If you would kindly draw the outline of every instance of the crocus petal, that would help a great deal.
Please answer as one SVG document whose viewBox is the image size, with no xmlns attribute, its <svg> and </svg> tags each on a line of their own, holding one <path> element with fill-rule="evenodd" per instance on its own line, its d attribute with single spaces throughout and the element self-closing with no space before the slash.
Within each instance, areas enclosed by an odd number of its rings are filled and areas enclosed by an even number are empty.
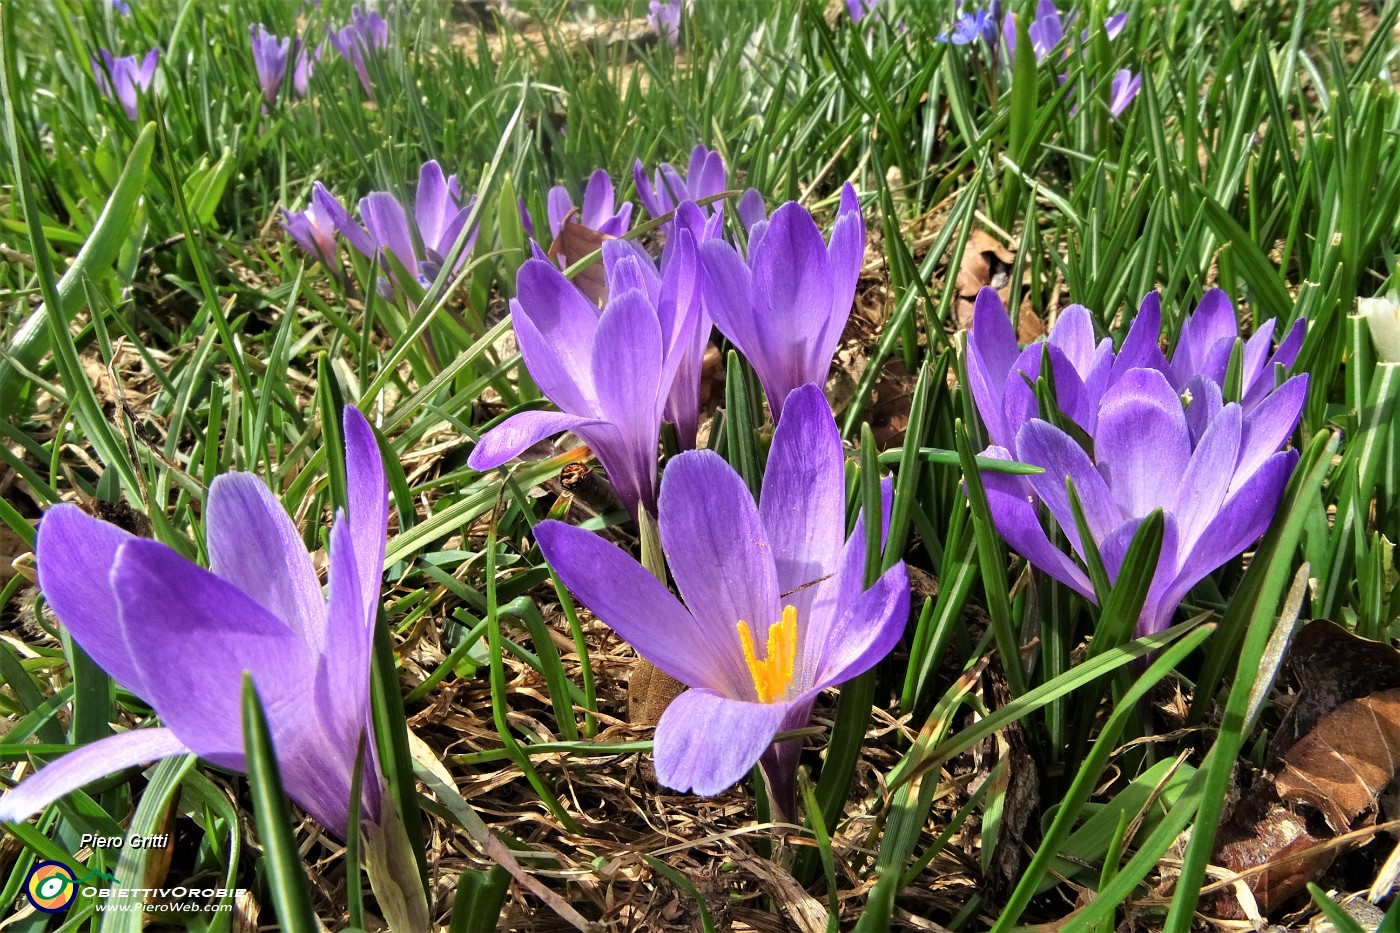
<svg viewBox="0 0 1400 933">
<path fill-rule="evenodd" d="M 36 544 L 37 575 L 41 591 L 55 614 L 92 659 L 120 684 L 139 695 L 145 696 L 144 679 L 132 659 L 128 646 L 113 623 L 118 614 L 117 599 L 108 576 L 122 545 L 136 538 L 114 525 L 93 518 L 74 505 L 64 503 L 53 506 L 45 512 L 38 529 Z"/>
<path fill-rule="evenodd" d="M 1291 378 L 1257 405 L 1245 418 L 1243 440 L 1234 482 L 1236 488 L 1248 479 L 1281 447 L 1296 428 L 1307 395 L 1308 378 L 1306 374 Z"/>
<path fill-rule="evenodd" d="M 830 312 L 819 324 L 816 335 L 809 345 L 806 368 L 808 374 L 825 374 L 838 347 L 852 308 L 864 257 L 866 234 L 863 216 L 853 187 L 847 182 L 842 189 L 841 203 L 827 250 L 831 285 L 829 302 Z"/>
<path fill-rule="evenodd" d="M 1297 450 L 1277 452 L 1237 490 L 1232 493 L 1194 549 L 1184 550 L 1185 558 L 1163 600 L 1174 608 L 1195 584 L 1224 563 L 1242 552 L 1265 532 L 1272 521 L 1289 478 L 1298 460 Z"/>
<path fill-rule="evenodd" d="M 1181 477 L 1176 501 L 1168 505 L 1169 511 L 1175 516 L 1183 549 L 1193 548 L 1224 503 L 1234 473 L 1241 448 L 1242 414 L 1240 406 L 1232 403 L 1225 406 L 1202 435 Z"/>
<path fill-rule="evenodd" d="M 573 201 L 566 187 L 562 185 L 556 185 L 548 192 L 546 202 L 548 220 L 551 238 L 557 239 L 563 230 L 566 221 L 574 209 Z"/>
<path fill-rule="evenodd" d="M 614 194 L 613 186 L 607 171 L 598 168 L 592 173 L 586 186 L 582 204 L 581 219 L 584 226 L 597 231 L 613 216 Z"/>
<path fill-rule="evenodd" d="M 1081 504 L 1091 537 L 1096 541 L 1101 540 L 1124 520 L 1124 516 L 1105 481 L 1078 443 L 1062 430 L 1045 421 L 1032 420 L 1022 426 L 1017 434 L 1016 459 L 1045 468 L 1045 472 L 1027 477 L 1035 492 L 1045 503 L 1075 550 L 1084 554 L 1066 487 L 1066 478 L 1071 479 Z"/>
<path fill-rule="evenodd" d="M 48 764 L 0 798 L 0 822 L 19 822 L 34 815 L 65 795 L 99 779 L 126 768 L 168 757 L 191 752 L 168 728 L 144 728 L 108 736 L 77 748 Z"/>
<path fill-rule="evenodd" d="M 546 394 L 561 407 L 579 414 L 590 410 L 594 396 L 592 363 L 596 333 L 600 316 L 598 309 L 550 262 L 533 259 L 523 263 L 517 275 L 517 297 L 511 304 L 513 321 L 527 367 Z M 533 334 L 522 335 L 521 317 L 527 318 Z"/>
<path fill-rule="evenodd" d="M 373 192 L 360 201 L 360 213 L 369 232 L 379 250 L 389 253 L 409 272 L 415 272 L 417 268 L 417 257 L 404 208 L 394 196 L 385 192 Z M 386 264 L 385 268 L 392 272 L 393 266 Z"/>
<path fill-rule="evenodd" d="M 1048 342 L 1062 351 L 1078 373 L 1087 374 L 1092 366 L 1096 345 L 1094 330 L 1090 312 L 1083 305 L 1072 304 L 1061 311 L 1050 332 Z"/>
<path fill-rule="evenodd" d="M 736 625 L 742 620 L 748 624 L 757 644 L 765 644 L 768 627 L 780 619 L 778 578 L 770 541 L 748 488 L 730 466 L 713 451 L 689 451 L 674 457 L 665 470 L 658 506 L 661 541 L 670 568 L 688 609 L 712 630 L 733 632 L 729 644 L 738 657 L 740 641 Z"/>
<path fill-rule="evenodd" d="M 638 197 L 650 217 L 658 217 L 667 212 L 659 200 L 650 180 L 640 159 L 635 159 L 633 167 L 633 177 Z"/>
<path fill-rule="evenodd" d="M 789 391 L 811 380 L 824 382 L 829 359 L 821 361 L 820 371 L 809 369 L 811 359 L 807 350 L 813 335 L 825 328 L 834 312 L 832 300 L 834 285 L 825 244 L 812 217 L 795 202 L 788 202 L 775 211 L 756 253 L 750 257 L 758 316 L 757 327 L 761 343 L 758 359 L 750 358 L 763 383 L 776 418 Z"/>
<path fill-rule="evenodd" d="M 363 227 L 354 221 L 346 208 L 318 181 L 313 184 L 312 200 L 330 217 L 333 224 L 351 246 L 367 258 L 374 258 L 376 249 L 373 241 Z"/>
<path fill-rule="evenodd" d="M 579 601 L 651 663 L 687 686 L 708 688 L 727 694 L 741 693 L 751 679 L 739 654 L 722 647 L 738 641 L 733 623 L 718 630 L 686 610 L 667 588 L 624 551 L 597 535 L 558 521 L 543 521 L 535 526 L 535 536 L 545 556 L 560 579 Z"/>
<path fill-rule="evenodd" d="M 967 337 L 966 352 L 967 375 L 974 400 L 990 439 L 997 444 L 1013 444 L 1004 413 L 1003 396 L 1005 385 L 1019 354 L 1015 332 L 1000 298 L 994 289 L 984 287 L 979 291 L 974 308 L 972 325 Z"/>
<path fill-rule="evenodd" d="M 1033 385 L 1041 376 L 1042 357 L 1049 357 L 1054 378 L 1056 406 L 1088 432 L 1093 428 L 1098 414 L 1091 406 L 1081 378 L 1073 364 L 1057 345 L 1036 342 L 1030 345 L 1023 351 L 1012 366 L 1004 387 L 1002 404 L 1006 427 L 1009 432 L 1016 432 L 1025 421 L 1040 416 L 1040 406 Z"/>
<path fill-rule="evenodd" d="M 909 615 L 910 589 L 906 568 L 902 562 L 883 573 L 872 586 L 851 603 L 828 631 L 824 651 L 815 664 L 815 681 L 811 689 L 819 689 L 845 682 L 871 668 L 891 651 L 902 635 Z"/>
<path fill-rule="evenodd" d="M 440 165 L 436 160 L 430 160 L 421 166 L 418 186 L 415 199 L 414 217 L 421 240 L 426 247 L 440 249 L 442 235 L 451 219 L 457 212 L 457 207 L 449 193 L 447 181 Z"/>
<path fill-rule="evenodd" d="M 1112 116 L 1116 117 L 1120 115 L 1135 98 L 1140 91 L 1142 80 L 1141 75 L 1128 69 L 1120 69 L 1114 76 L 1111 82 L 1110 90 L 1109 109 Z"/>
<path fill-rule="evenodd" d="M 1131 370 L 1106 393 L 1100 409 L 1095 439 L 1099 470 L 1126 516 L 1142 518 L 1158 506 L 1171 507 L 1191 452 L 1190 436 L 1180 400 L 1164 375 L 1155 370 Z"/>
<path fill-rule="evenodd" d="M 763 704 L 731 699 L 709 691 L 692 689 L 673 700 L 657 724 L 654 747 L 657 781 L 666 787 L 703 796 L 711 796 L 726 790 L 744 777 L 776 736 L 787 709 L 786 703 Z"/>
<path fill-rule="evenodd" d="M 662 334 L 655 310 L 641 291 L 633 290 L 612 297 L 598 324 L 592 362 L 596 393 L 601 414 L 616 427 L 634 446 L 634 454 L 654 469 L 662 409 L 665 399 L 661 367 L 663 362 Z M 670 377 L 664 380 L 664 388 L 669 389 Z"/>
<path fill-rule="evenodd" d="M 1211 289 L 1205 294 L 1195 310 L 1182 327 L 1171 361 L 1173 384 L 1181 387 L 1193 375 L 1200 373 L 1212 376 L 1206 369 L 1208 356 L 1221 340 L 1233 341 L 1238 332 L 1233 306 L 1225 292 L 1220 289 Z M 1217 382 L 1222 382 L 1223 371 L 1219 376 L 1213 376 Z"/>
<path fill-rule="evenodd" d="M 1124 340 L 1123 344 L 1115 359 L 1110 382 L 1116 382 L 1128 369 L 1141 368 L 1153 368 L 1165 373 L 1169 372 L 1167 361 L 1158 344 L 1160 334 L 1161 310 L 1160 294 L 1154 290 L 1145 296 Z"/>
<path fill-rule="evenodd" d="M 785 416 L 776 429 L 762 485 L 759 516 L 770 536 L 780 592 L 789 594 L 781 598 L 798 609 L 799 620 L 805 617 L 815 589 L 810 585 L 835 572 L 843 541 L 845 490 L 842 452 L 839 432 L 827 401 L 818 387 L 809 383 L 791 392 L 784 406 Z"/>
<path fill-rule="evenodd" d="M 352 405 L 346 405 L 343 414 L 343 426 L 350 536 L 357 563 L 356 572 L 359 581 L 365 625 L 372 627 L 377 617 L 385 551 L 388 514 L 388 488 L 381 452 L 371 427 L 361 412 Z"/>
<path fill-rule="evenodd" d="M 483 471 L 497 467 L 513 459 L 535 444 L 551 436 L 567 431 L 574 431 L 584 425 L 605 424 L 600 421 L 558 412 L 538 411 L 525 411 L 512 416 L 483 435 L 468 457 L 468 465 L 474 470 Z"/>
<path fill-rule="evenodd" d="M 146 699 L 182 742 L 202 757 L 224 767 L 244 770 L 241 710 L 242 676 L 249 671 L 261 696 L 270 723 L 295 722 L 305 716 L 306 689 L 314 670 L 307 644 L 282 620 L 274 617 L 236 587 L 187 560 L 162 543 L 135 538 L 121 546 L 111 576 L 118 603 L 117 627 L 141 675 Z"/>
<path fill-rule="evenodd" d="M 206 504 L 206 541 L 211 572 L 241 590 L 275 617 L 290 623 L 315 653 L 325 646 L 325 605 L 306 547 L 283 506 L 259 477 L 248 473 L 229 473 L 216 477 L 210 486 Z"/>
<path fill-rule="evenodd" d="M 739 200 L 737 211 L 740 219 L 746 230 L 752 230 L 755 224 L 767 218 L 766 207 L 762 194 L 754 188 L 748 188 Z"/>
<path fill-rule="evenodd" d="M 1104 23 L 1104 28 L 1107 35 L 1110 40 L 1116 39 L 1125 26 L 1129 15 L 1125 12 L 1112 15 L 1105 18 Z"/>
<path fill-rule="evenodd" d="M 1026 477 L 986 470 L 981 476 L 994 526 L 1007 543 L 1036 567 L 1090 599 L 1094 598 L 1093 586 L 1084 572 L 1068 555 L 1052 544 L 1040 520 L 1038 504 L 1039 500 Z M 1009 451 L 1002 447 L 991 446 L 980 455 L 1006 460 L 1014 459 Z"/>
<path fill-rule="evenodd" d="M 1187 405 L 1185 415 L 1193 445 L 1198 442 L 1210 424 L 1223 407 L 1223 394 L 1218 384 L 1204 376 L 1198 375 L 1192 377 L 1181 389 L 1181 397 Z M 1278 448 L 1276 444 L 1268 453 Z"/>
</svg>

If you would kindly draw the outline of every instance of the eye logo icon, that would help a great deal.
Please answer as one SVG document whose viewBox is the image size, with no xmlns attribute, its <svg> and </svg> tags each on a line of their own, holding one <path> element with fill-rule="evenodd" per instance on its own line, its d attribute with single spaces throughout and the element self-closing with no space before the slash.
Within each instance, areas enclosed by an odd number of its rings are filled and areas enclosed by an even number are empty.
<svg viewBox="0 0 1400 933">
<path fill-rule="evenodd" d="M 44 861 L 35 865 L 30 871 L 25 883 L 24 892 L 27 899 L 37 910 L 49 913 L 56 913 L 69 907 L 77 894 L 77 882 L 71 869 L 65 864 L 55 861 Z"/>
</svg>

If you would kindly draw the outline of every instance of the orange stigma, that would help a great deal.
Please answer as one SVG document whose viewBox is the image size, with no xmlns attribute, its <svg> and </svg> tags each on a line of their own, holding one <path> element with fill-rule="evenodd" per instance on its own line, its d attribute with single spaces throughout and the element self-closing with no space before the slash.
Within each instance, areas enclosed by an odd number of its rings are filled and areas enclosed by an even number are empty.
<svg viewBox="0 0 1400 933">
<path fill-rule="evenodd" d="M 757 659 L 753 635 L 747 623 L 742 620 L 736 623 L 744 655 L 760 702 L 771 703 L 785 696 L 793 678 L 797 645 L 797 613 L 795 607 L 787 605 L 784 609 L 781 621 L 770 626 L 767 635 L 766 657 L 761 660 Z"/>
</svg>

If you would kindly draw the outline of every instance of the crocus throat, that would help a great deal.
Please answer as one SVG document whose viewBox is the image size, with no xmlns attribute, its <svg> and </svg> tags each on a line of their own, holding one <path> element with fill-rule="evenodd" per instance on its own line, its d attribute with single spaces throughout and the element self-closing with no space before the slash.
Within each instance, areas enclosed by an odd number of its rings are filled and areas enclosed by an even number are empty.
<svg viewBox="0 0 1400 933">
<path fill-rule="evenodd" d="M 782 619 L 768 628 L 766 654 L 762 660 L 757 658 L 753 636 L 747 622 L 742 620 L 736 624 L 745 658 L 760 702 L 771 703 L 786 696 L 794 674 L 797 644 L 797 613 L 795 607 L 789 605 L 784 608 Z"/>
</svg>

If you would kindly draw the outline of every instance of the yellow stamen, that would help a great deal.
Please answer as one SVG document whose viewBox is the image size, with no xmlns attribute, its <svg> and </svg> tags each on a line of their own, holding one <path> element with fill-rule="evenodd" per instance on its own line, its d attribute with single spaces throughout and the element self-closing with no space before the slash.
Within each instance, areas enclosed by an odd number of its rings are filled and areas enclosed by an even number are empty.
<svg viewBox="0 0 1400 933">
<path fill-rule="evenodd" d="M 771 703 L 785 696 L 793 678 L 797 648 L 797 614 L 794 606 L 786 606 L 781 621 L 770 626 L 767 634 L 766 657 L 761 660 L 757 659 L 753 635 L 746 621 L 741 620 L 736 624 L 745 658 L 760 702 Z"/>
</svg>

